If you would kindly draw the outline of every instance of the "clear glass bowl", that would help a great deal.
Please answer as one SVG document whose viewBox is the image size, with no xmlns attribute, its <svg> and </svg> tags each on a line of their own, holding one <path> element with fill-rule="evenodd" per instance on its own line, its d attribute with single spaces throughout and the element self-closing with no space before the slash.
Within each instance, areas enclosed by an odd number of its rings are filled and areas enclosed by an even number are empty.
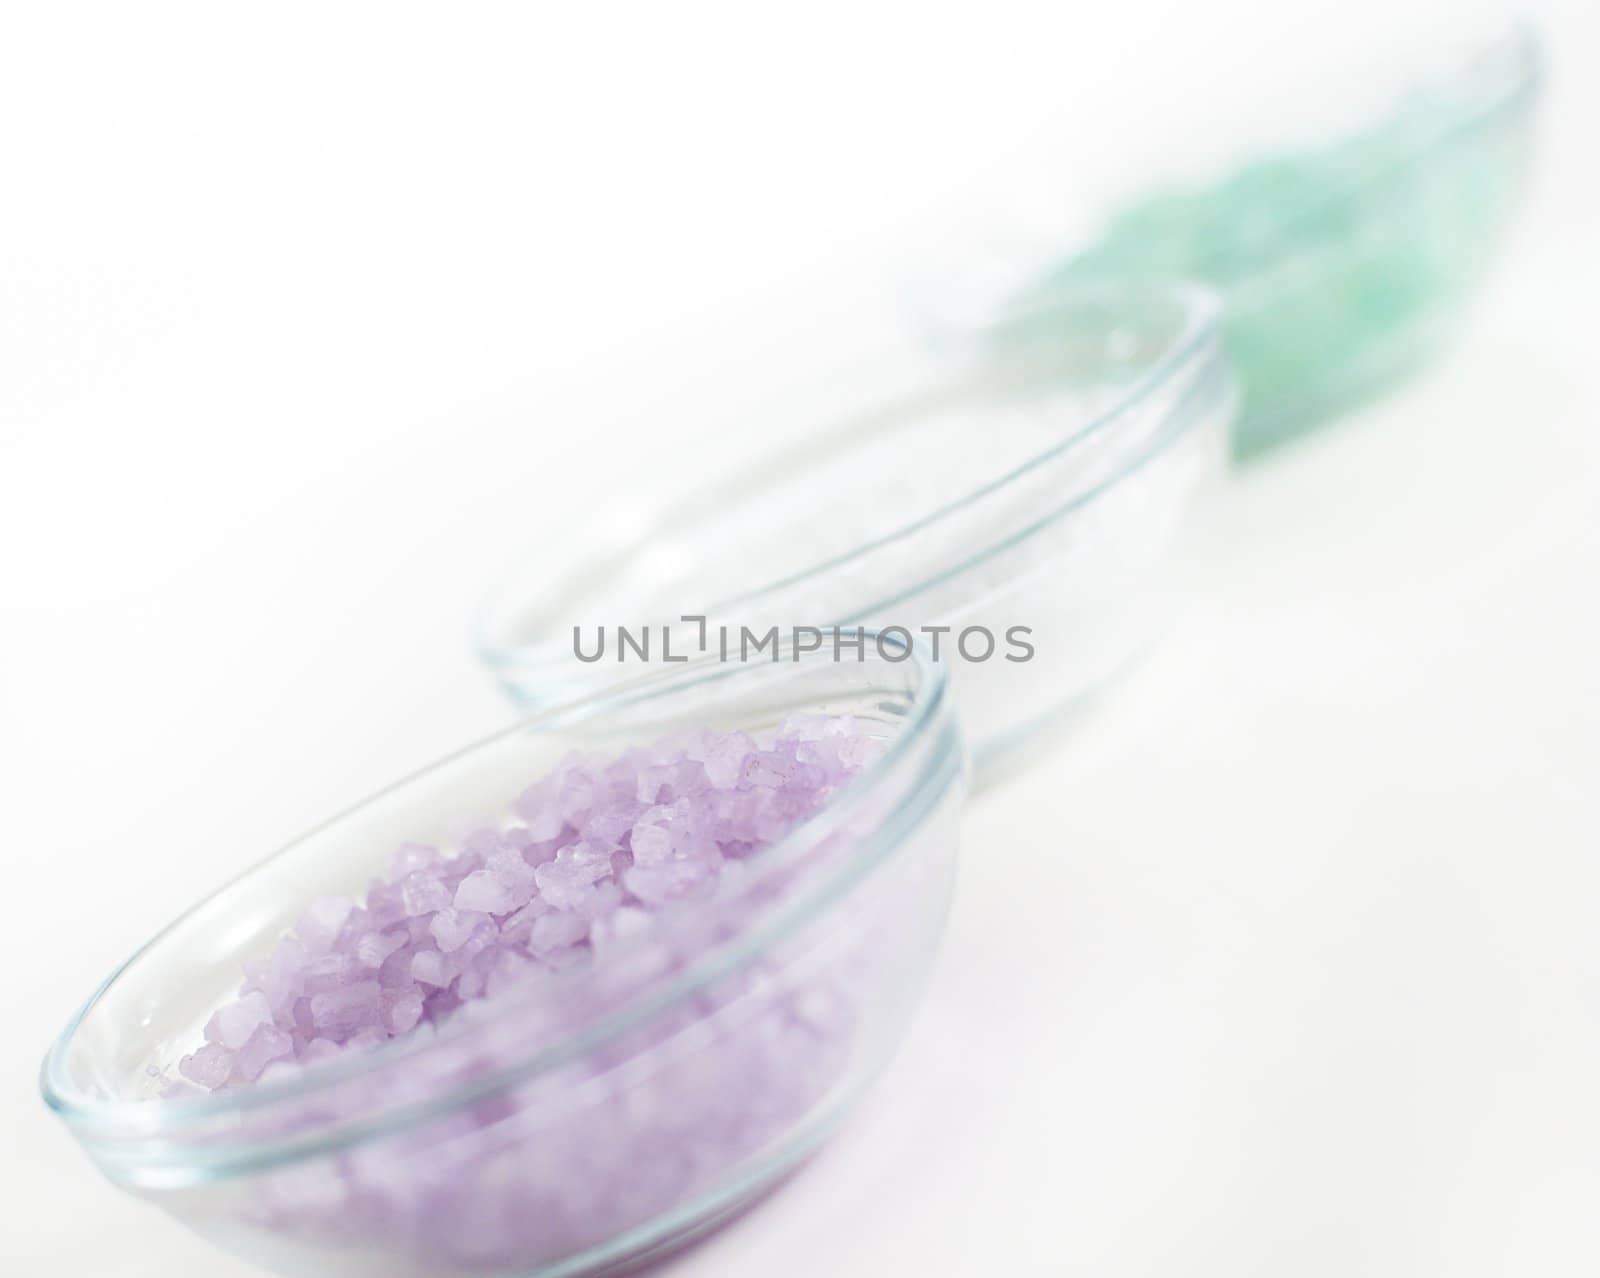
<svg viewBox="0 0 1600 1278">
<path fill-rule="evenodd" d="M 296 841 L 167 928 L 104 983 L 59 1039 L 42 1067 L 43 1094 L 113 1183 L 161 1207 L 217 1245 L 284 1274 L 401 1278 L 464 1274 L 570 1275 L 639 1262 L 685 1242 L 751 1202 L 818 1146 L 894 1050 L 922 985 L 948 912 L 965 772 L 944 673 L 924 652 L 840 664 L 810 656 L 768 665 L 676 665 L 529 721 L 415 775 Z M 811 818 L 725 876 L 713 898 L 658 917 L 654 928 L 540 988 L 463 1006 L 440 1027 L 233 1092 L 162 1099 L 163 1071 L 197 1044 L 209 1013 L 236 994 L 243 958 L 267 952 L 317 895 L 358 896 L 401 842 L 447 840 L 508 801 L 573 750 L 610 753 L 694 726 L 763 731 L 796 710 L 850 715 L 886 748 Z"/>
<path fill-rule="evenodd" d="M 1392 72 L 1382 67 L 1339 87 L 1346 107 L 1333 127 L 1278 149 L 1230 156 L 1217 174 L 1199 180 L 1147 178 L 1142 193 L 1124 199 L 1082 243 L 1044 247 L 994 262 L 966 282 L 950 281 L 913 303 L 921 327 L 936 347 L 958 349 L 986 336 L 994 316 L 1021 307 L 1032 311 L 1091 282 L 1191 278 L 1218 289 L 1226 304 L 1224 330 L 1242 392 L 1234 451 L 1246 457 L 1318 423 L 1420 367 L 1438 347 L 1499 249 L 1526 182 L 1543 69 L 1533 31 L 1519 27 L 1480 45 Z"/>
<path fill-rule="evenodd" d="M 1170 555 L 1224 461 L 1234 387 L 1220 346 L 1217 305 L 1203 289 L 1159 285 L 1081 290 L 1009 316 L 964 358 L 920 373 L 891 394 L 684 493 L 651 478 L 615 489 L 586 518 L 548 530 L 545 555 L 520 563 L 488 600 L 480 624 L 479 651 L 508 691 L 526 705 L 540 707 L 626 673 L 633 653 L 619 646 L 591 665 L 577 658 L 598 651 L 599 627 L 656 630 L 688 615 L 708 620 L 671 630 L 678 652 L 701 634 L 720 652 L 717 635 L 801 627 L 949 628 L 935 657 L 950 663 L 960 715 L 980 770 L 1072 705 L 1127 662 L 1149 635 L 1169 585 Z"/>
</svg>

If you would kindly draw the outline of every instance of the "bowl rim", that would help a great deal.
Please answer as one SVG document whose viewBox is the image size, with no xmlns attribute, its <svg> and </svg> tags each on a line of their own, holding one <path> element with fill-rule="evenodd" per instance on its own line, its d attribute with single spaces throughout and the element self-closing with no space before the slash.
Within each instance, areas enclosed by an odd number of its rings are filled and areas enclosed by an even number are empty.
<svg viewBox="0 0 1600 1278">
<path fill-rule="evenodd" d="M 632 992 L 595 1020 L 532 1052 L 528 1059 L 442 1088 L 439 1094 L 412 1104 L 380 1109 L 367 1121 L 331 1124 L 333 1133 L 200 1144 L 182 1142 L 183 1130 L 227 1115 L 301 1101 L 414 1055 L 467 1039 L 475 1025 L 419 1042 L 404 1034 L 364 1052 L 329 1059 L 294 1077 L 236 1091 L 159 1100 L 112 1099 L 94 1095 L 72 1083 L 65 1064 L 79 1032 L 106 994 L 147 955 L 198 914 L 286 855 L 425 778 L 519 737 L 600 722 L 608 712 L 651 702 L 710 682 L 778 667 L 791 669 L 801 658 L 744 663 L 725 662 L 709 657 L 640 675 L 528 716 L 412 771 L 289 840 L 182 911 L 112 970 L 73 1014 L 44 1057 L 38 1077 L 42 1098 L 87 1145 L 99 1152 L 145 1141 L 155 1163 L 202 1152 L 228 1174 L 291 1162 L 408 1127 L 564 1063 L 634 1029 L 760 955 L 775 941 L 818 916 L 903 844 L 905 834 L 966 775 L 965 749 L 949 702 L 947 672 L 920 641 L 883 637 L 905 654 L 877 661 L 918 672 L 901 721 L 881 754 L 835 792 L 821 809 L 754 855 L 762 872 L 740 882 L 741 890 L 764 880 L 842 826 L 885 781 L 899 781 L 902 792 L 853 848 L 815 882 L 755 908 L 751 926 L 691 957 L 680 973 Z M 908 777 L 897 776 L 908 759 L 917 770 Z"/>
<path fill-rule="evenodd" d="M 1230 377 L 1222 334 L 1224 307 L 1219 291 L 1204 283 L 1179 279 L 1086 282 L 1007 310 L 968 331 L 974 342 L 956 370 L 923 368 L 908 382 L 843 411 L 833 410 L 818 424 L 826 430 L 861 421 L 929 412 L 985 389 L 982 373 L 1004 368 L 1010 343 L 1019 335 L 1037 342 L 1038 326 L 1077 315 L 1100 314 L 1133 319 L 1141 307 L 1174 307 L 1177 322 L 1145 367 L 1107 406 L 1082 418 L 1054 442 L 1000 474 L 929 511 L 877 533 L 850 549 L 779 578 L 740 589 L 706 608 L 745 606 L 850 565 L 865 555 L 915 537 L 953 515 L 1021 481 L 1070 452 L 1104 436 L 1165 387 L 1192 371 L 1197 382 Z M 500 638 L 498 619 L 524 601 L 538 598 L 551 583 L 549 572 L 533 577 L 512 564 L 489 586 L 475 612 L 471 630 L 478 656 L 493 673 L 507 677 L 549 668 L 561 650 L 551 629 L 558 617 L 540 617 L 540 638 L 513 643 Z M 1085 491 L 1069 495 L 1021 530 L 981 547 L 970 557 L 873 598 L 849 605 L 849 611 L 816 620 L 817 626 L 855 626 L 874 611 L 1002 553 L 1083 507 L 1142 467 L 1183 432 L 1162 427 L 1151 445 L 1133 449 L 1106 477 Z M 714 472 L 694 490 L 703 494 L 744 477 L 770 461 L 770 455 L 759 455 Z M 624 494 L 638 496 L 649 472 L 634 474 L 606 493 L 607 506 Z M 641 503 L 655 517 L 684 498 L 663 499 L 658 488 L 645 488 Z M 1187 397 L 1173 407 L 1169 417 L 1182 420 L 1190 405 Z M 573 538 L 570 519 L 561 523 L 561 541 Z M 645 534 L 635 534 L 625 543 L 629 548 L 643 542 Z"/>
</svg>

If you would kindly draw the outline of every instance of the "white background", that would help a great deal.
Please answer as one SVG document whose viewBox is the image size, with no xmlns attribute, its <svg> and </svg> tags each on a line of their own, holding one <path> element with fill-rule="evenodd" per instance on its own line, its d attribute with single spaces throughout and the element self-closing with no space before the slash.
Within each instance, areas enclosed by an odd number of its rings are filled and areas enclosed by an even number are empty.
<svg viewBox="0 0 1600 1278">
<path fill-rule="evenodd" d="M 508 549 L 638 453 L 731 420 L 759 432 L 761 401 L 900 330 L 905 283 L 959 265 L 997 234 L 1064 227 L 1136 157 L 1182 157 L 1192 140 L 1297 114 L 1301 86 L 1466 18 L 1454 3 L 1174 4 L 590 6 L 582 17 L 526 6 L 8 6 L 0 28 L 0 795 L 4 807 L 0 1270 L 107 1278 L 247 1274 L 102 1182 L 36 1098 L 35 1063 L 69 1012 L 111 965 L 182 906 L 319 817 L 510 716 L 467 647 L 471 606 Z M 859 1121 L 780 1196 L 678 1265 L 694 1274 L 1509 1275 L 1543 1278 L 1600 1273 L 1600 735 L 1595 126 L 1600 124 L 1596 26 L 1578 0 L 1541 11 L 1553 58 L 1537 188 L 1499 273 L 1449 359 L 1398 397 L 1239 474 L 1197 549 L 1194 587 L 1171 643 L 1061 751 L 972 806 L 950 938 L 912 1037 Z"/>
</svg>

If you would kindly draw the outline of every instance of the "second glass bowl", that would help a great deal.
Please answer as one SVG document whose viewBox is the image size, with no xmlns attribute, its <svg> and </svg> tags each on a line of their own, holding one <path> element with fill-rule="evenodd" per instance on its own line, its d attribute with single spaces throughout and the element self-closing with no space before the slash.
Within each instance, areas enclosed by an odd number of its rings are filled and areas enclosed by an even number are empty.
<svg viewBox="0 0 1600 1278">
<path fill-rule="evenodd" d="M 542 541 L 554 553 L 518 564 L 484 609 L 479 638 L 482 656 L 511 695 L 534 709 L 619 677 L 664 647 L 750 654 L 745 638 L 817 627 L 841 661 L 856 659 L 848 640 L 856 627 L 921 634 L 950 665 L 963 725 L 981 769 L 1075 704 L 1137 653 L 1160 614 L 1174 551 L 1224 461 L 1235 388 L 1220 344 L 1218 305 L 1208 293 L 1181 284 L 1084 289 L 1030 312 L 1013 314 L 967 357 L 684 495 L 649 481 L 616 490 L 587 517 L 552 529 Z"/>
</svg>

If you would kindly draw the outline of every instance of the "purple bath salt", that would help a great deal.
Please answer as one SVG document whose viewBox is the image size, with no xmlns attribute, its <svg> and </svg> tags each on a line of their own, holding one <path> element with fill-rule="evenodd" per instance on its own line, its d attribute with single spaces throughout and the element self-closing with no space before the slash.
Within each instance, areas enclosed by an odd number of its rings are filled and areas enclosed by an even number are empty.
<svg viewBox="0 0 1600 1278">
<path fill-rule="evenodd" d="M 381 1078 L 357 1078 L 270 1120 L 296 1129 L 430 1098 L 450 1082 L 519 1064 L 650 982 L 688 968 L 702 949 L 725 939 L 738 919 L 656 931 L 667 913 L 689 921 L 755 855 L 816 812 L 882 749 L 850 719 L 794 715 L 769 737 L 701 732 L 604 760 L 573 756 L 452 850 L 405 843 L 362 901 L 322 898 L 309 904 L 293 934 L 245 965 L 241 994 L 208 1020 L 204 1043 L 178 1063 L 180 1076 L 203 1091 L 230 1092 L 293 1077 L 311 1065 L 400 1038 L 437 1035 L 428 1052 L 397 1056 Z M 789 973 L 751 962 L 708 994 L 637 1030 L 582 1066 L 605 1085 L 581 1087 L 585 1075 L 536 1077 L 489 1100 L 334 1158 L 288 1167 L 263 1178 L 260 1217 L 278 1230 L 400 1248 L 463 1267 L 531 1266 L 583 1248 L 661 1213 L 765 1146 L 828 1091 L 849 1053 L 848 968 L 821 968 L 797 988 Z M 606 1072 L 627 1064 L 638 1073 L 623 1086 Z"/>
</svg>

